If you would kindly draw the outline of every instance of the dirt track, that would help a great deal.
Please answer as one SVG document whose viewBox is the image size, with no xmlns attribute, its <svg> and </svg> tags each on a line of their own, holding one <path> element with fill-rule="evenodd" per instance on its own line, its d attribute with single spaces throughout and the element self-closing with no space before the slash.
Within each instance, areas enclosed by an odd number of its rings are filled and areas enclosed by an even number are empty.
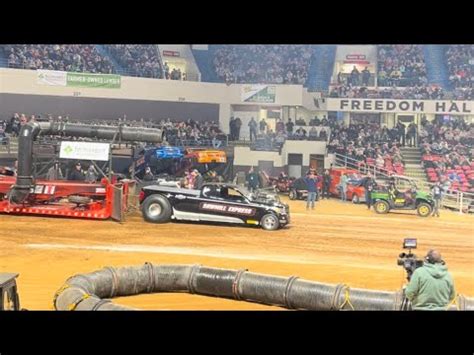
<svg viewBox="0 0 474 355">
<path fill-rule="evenodd" d="M 251 227 L 236 227 L 187 223 L 174 223 L 159 225 L 144 223 L 139 213 L 133 215 L 124 223 L 0 215 L 0 272 L 20 272 L 19 287 L 22 308 L 51 310 L 53 294 L 69 276 L 82 272 L 90 272 L 105 266 L 139 265 L 145 262 L 198 264 L 235 269 L 247 268 L 251 271 L 284 276 L 296 275 L 305 279 L 333 283 L 345 283 L 353 287 L 392 290 L 400 289 L 404 281 L 404 270 L 395 264 L 404 237 L 418 237 L 418 256 L 424 255 L 429 248 L 436 247 L 441 251 L 454 278 L 457 292 L 474 297 L 474 220 L 472 216 L 462 216 L 452 212 L 443 212 L 441 218 L 421 218 L 410 212 L 396 213 L 380 216 L 362 206 L 331 200 L 319 203 L 314 211 L 306 212 L 302 201 L 291 202 L 292 222 L 290 227 L 274 232 L 268 232 Z M 116 300 L 119 303 L 145 309 L 280 309 L 276 307 L 185 294 L 140 295 Z"/>
</svg>

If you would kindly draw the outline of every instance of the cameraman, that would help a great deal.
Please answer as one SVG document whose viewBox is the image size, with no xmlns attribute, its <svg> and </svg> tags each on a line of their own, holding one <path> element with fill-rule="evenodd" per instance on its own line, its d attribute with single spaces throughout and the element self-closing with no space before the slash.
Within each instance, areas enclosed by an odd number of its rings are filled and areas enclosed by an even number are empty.
<svg viewBox="0 0 474 355">
<path fill-rule="evenodd" d="M 451 275 L 448 271 L 444 261 L 443 261 L 439 252 L 435 250 L 430 250 L 425 258 L 424 265 L 416 269 L 413 274 L 410 282 L 405 290 L 405 296 L 412 302 L 413 310 L 445 310 L 449 304 L 455 297 L 455 293 L 453 281 Z"/>
</svg>

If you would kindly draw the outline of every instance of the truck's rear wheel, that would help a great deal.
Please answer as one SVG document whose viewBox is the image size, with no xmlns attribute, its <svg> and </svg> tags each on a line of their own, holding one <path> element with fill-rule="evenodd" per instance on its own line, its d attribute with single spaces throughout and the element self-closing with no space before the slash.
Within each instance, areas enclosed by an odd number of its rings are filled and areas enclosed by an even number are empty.
<svg viewBox="0 0 474 355">
<path fill-rule="evenodd" d="M 145 200 L 142 204 L 142 213 L 145 220 L 149 222 L 156 223 L 165 223 L 170 221 L 172 213 L 172 209 L 170 204 L 167 198 L 161 195 L 151 195 L 145 199 Z"/>
<path fill-rule="evenodd" d="M 263 229 L 268 230 L 275 230 L 279 228 L 280 224 L 278 218 L 278 217 L 273 214 L 267 214 L 263 216 L 260 223 Z"/>
<path fill-rule="evenodd" d="M 427 203 L 420 203 L 417 208 L 417 212 L 419 216 L 423 217 L 427 217 L 431 214 L 432 210 L 431 206 Z"/>
<path fill-rule="evenodd" d="M 383 200 L 378 200 L 380 201 L 376 201 L 374 205 L 374 209 L 377 213 L 382 214 L 388 213 L 390 208 L 389 203 Z"/>
</svg>

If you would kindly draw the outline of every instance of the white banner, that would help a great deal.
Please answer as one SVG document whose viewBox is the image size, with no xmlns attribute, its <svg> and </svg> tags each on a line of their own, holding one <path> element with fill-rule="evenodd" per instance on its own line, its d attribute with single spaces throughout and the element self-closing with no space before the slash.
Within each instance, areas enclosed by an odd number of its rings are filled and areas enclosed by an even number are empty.
<svg viewBox="0 0 474 355">
<path fill-rule="evenodd" d="M 474 115 L 474 101 L 468 101 L 433 100 L 402 100 L 380 99 L 364 99 L 342 98 L 327 98 L 327 111 L 333 111 L 356 112 L 407 113 L 445 114 Z"/>
<path fill-rule="evenodd" d="M 62 86 L 66 86 L 67 84 L 67 72 L 61 71 L 41 70 L 37 70 L 37 83 L 43 85 Z"/>
<path fill-rule="evenodd" d="M 109 161 L 109 155 L 110 145 L 107 143 L 101 143 L 79 142 L 74 142 L 62 141 L 60 148 L 60 158 L 63 159 L 91 160 L 104 161 Z"/>
</svg>

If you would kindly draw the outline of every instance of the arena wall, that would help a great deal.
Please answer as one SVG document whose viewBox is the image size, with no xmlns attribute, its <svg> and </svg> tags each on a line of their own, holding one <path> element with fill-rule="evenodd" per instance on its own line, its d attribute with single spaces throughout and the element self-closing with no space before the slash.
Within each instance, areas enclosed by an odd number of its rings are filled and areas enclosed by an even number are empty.
<svg viewBox="0 0 474 355">
<path fill-rule="evenodd" d="M 142 118 L 146 120 L 157 120 L 165 118 L 177 119 L 190 118 L 196 121 L 210 121 L 219 122 L 219 105 L 215 104 L 182 102 L 117 99 L 85 97 L 74 97 L 0 93 L 0 117 L 7 118 L 17 112 L 28 114 L 39 114 L 43 115 L 64 116 L 68 115 L 72 118 L 77 118 L 90 121 L 108 119 L 116 119 L 125 115 L 129 120 L 138 120 Z"/>
<path fill-rule="evenodd" d="M 252 166 L 256 167 L 265 162 L 273 162 L 273 169 L 267 169 L 269 174 L 275 175 L 282 171 L 288 174 L 288 167 L 289 163 L 288 158 L 289 154 L 302 154 L 302 162 L 301 167 L 303 171 L 308 169 L 310 165 L 311 155 L 325 156 L 326 150 L 326 142 L 314 141 L 297 141 L 287 140 L 284 144 L 280 154 L 279 152 L 259 151 L 251 150 L 250 147 L 244 146 L 236 146 L 234 149 L 234 173 L 241 171 L 247 171 Z M 331 162 L 328 158 L 324 158 L 324 167 L 328 168 Z"/>
</svg>

